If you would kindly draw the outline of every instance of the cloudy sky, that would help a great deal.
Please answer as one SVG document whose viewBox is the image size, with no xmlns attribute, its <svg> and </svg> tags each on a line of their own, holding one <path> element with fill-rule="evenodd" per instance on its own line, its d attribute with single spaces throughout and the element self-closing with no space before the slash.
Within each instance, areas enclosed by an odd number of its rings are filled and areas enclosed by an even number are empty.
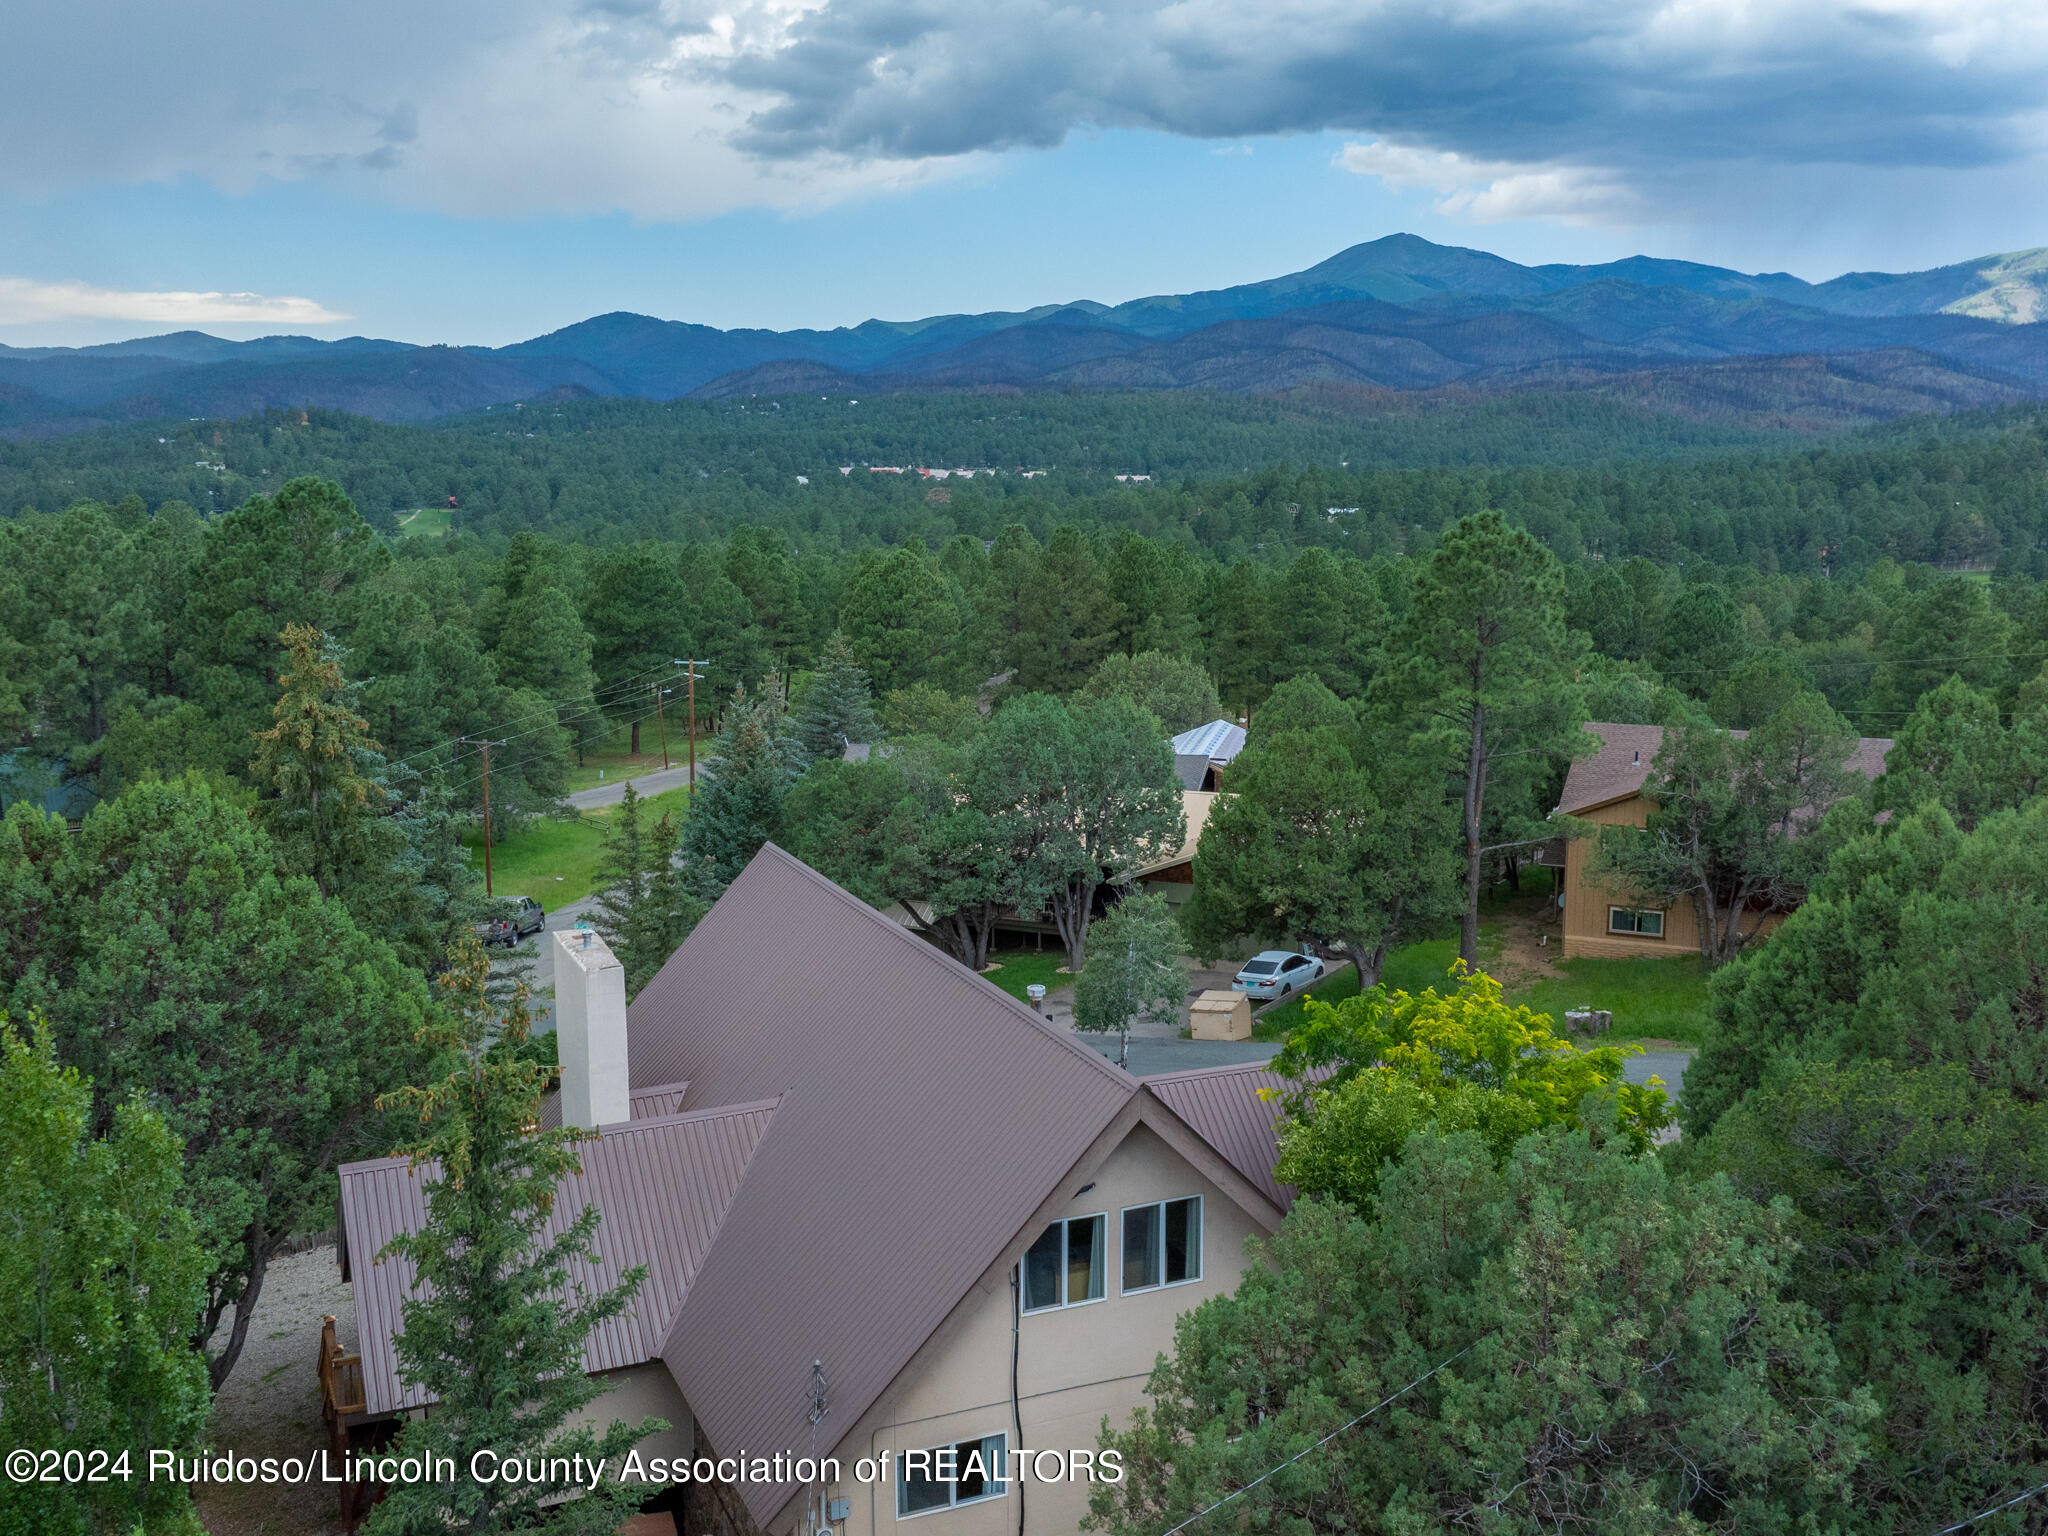
<svg viewBox="0 0 2048 1536">
<path fill-rule="evenodd" d="M 9 7 L 0 87 L 0 342 L 77 343 L 190 326 L 236 337 L 281 331 L 497 344 L 618 307 L 712 324 L 787 327 L 1214 287 L 1300 269 L 1349 244 L 1402 229 L 1528 261 L 1608 259 L 1641 251 L 1821 278 L 1846 270 L 1918 268 L 2048 242 L 2048 7 L 2035 0 L 1039 0 L 358 0 L 317 7 L 239 0 L 77 0 Z"/>
</svg>

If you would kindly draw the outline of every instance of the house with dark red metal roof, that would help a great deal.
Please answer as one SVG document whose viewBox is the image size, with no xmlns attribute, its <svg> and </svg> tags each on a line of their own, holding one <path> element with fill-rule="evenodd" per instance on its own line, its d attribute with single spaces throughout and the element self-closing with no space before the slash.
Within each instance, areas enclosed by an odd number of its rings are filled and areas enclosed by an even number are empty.
<svg viewBox="0 0 2048 1536">
<path fill-rule="evenodd" d="M 1549 844 L 1539 862 L 1562 868 L 1563 956 L 1625 957 L 1698 952 L 1698 920 L 1689 905 L 1662 909 L 1588 877 L 1587 865 L 1595 847 L 1591 838 L 1578 837 Z M 1663 726 L 1596 722 L 1583 726 L 1600 741 L 1599 751 L 1571 763 L 1555 814 L 1572 816 L 1595 825 L 1645 826 L 1655 801 L 1644 792 L 1665 737 Z M 1881 775 L 1892 740 L 1862 737 L 1846 766 L 1869 780 Z M 1759 933 L 1782 921 L 1783 913 L 1769 912 L 1758 915 Z"/>
<path fill-rule="evenodd" d="M 915 935 L 772 846 L 764 848 L 627 1010 L 617 964 L 594 935 L 554 935 L 563 1090 L 554 1112 L 598 1131 L 558 1200 L 560 1222 L 597 1204 L 605 1276 L 642 1263 L 649 1276 L 630 1312 L 592 1335 L 584 1362 L 609 1388 L 589 1413 L 601 1422 L 653 1413 L 672 1424 L 645 1455 L 770 1458 L 765 1475 L 688 1484 L 677 1501 L 682 1529 L 865 1536 L 931 1517 L 923 1535 L 1073 1532 L 1088 1505 L 1086 1468 L 1103 1418 L 1126 1419 L 1183 1312 L 1238 1283 L 1248 1238 L 1274 1231 L 1293 1195 L 1272 1180 L 1274 1108 L 1258 1091 L 1277 1084 L 1257 1064 L 1136 1079 Z M 428 1408 L 399 1383 L 393 1346 L 412 1276 L 399 1261 L 372 1262 L 392 1236 L 424 1220 L 423 1169 L 389 1159 L 342 1169 L 343 1264 L 353 1282 L 362 1389 L 349 1421 L 360 1429 Z"/>
</svg>

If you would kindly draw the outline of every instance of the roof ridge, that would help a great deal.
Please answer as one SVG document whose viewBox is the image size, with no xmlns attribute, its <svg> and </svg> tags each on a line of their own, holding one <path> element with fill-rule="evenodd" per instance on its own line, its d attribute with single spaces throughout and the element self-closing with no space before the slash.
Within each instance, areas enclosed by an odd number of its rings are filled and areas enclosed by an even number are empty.
<svg viewBox="0 0 2048 1536">
<path fill-rule="evenodd" d="M 611 1138 L 645 1130 L 670 1127 L 680 1123 L 703 1121 L 778 1109 L 787 1093 L 772 1097 L 730 1105 L 712 1106 L 614 1122 L 598 1127 L 598 1139 Z"/>
<path fill-rule="evenodd" d="M 1274 1058 L 1270 1057 L 1243 1062 L 1225 1063 L 1206 1066 L 1178 1069 L 1168 1072 L 1149 1074 L 1138 1080 L 1143 1085 L 1147 1085 L 1243 1072 L 1270 1072 Z"/>
<path fill-rule="evenodd" d="M 928 961 L 936 961 L 982 988 L 1051 1042 L 1079 1055 L 1114 1081 L 1134 1091 L 1139 1081 L 1096 1051 L 1056 1029 L 1026 1005 L 952 956 L 889 918 L 772 841 L 764 843 L 759 855 L 772 853 L 838 899 L 852 906 L 861 916 L 917 950 Z"/>
</svg>

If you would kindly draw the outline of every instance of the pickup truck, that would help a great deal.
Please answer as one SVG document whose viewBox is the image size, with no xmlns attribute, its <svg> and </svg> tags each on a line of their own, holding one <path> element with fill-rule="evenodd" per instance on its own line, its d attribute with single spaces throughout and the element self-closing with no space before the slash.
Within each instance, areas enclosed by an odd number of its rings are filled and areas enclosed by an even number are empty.
<svg viewBox="0 0 2048 1536">
<path fill-rule="evenodd" d="M 495 918 L 479 925 L 478 936 L 485 945 L 501 944 L 511 948 L 529 934 L 538 933 L 544 929 L 546 914 L 540 905 L 530 897 L 521 896 L 514 901 L 512 913 L 508 917 Z"/>
</svg>

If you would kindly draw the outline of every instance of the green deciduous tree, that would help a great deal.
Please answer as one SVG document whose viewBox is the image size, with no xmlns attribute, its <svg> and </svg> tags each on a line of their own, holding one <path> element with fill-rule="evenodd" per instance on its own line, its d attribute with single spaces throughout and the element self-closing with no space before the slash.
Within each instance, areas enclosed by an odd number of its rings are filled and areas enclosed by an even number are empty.
<svg viewBox="0 0 2048 1536">
<path fill-rule="evenodd" d="M 57 1061 L 47 1033 L 25 1042 L 0 1011 L 0 1297 L 0 1433 L 10 1448 L 102 1456 L 80 1468 L 100 1476 L 0 1483 L 0 1531 L 12 1536 L 82 1536 L 140 1531 L 198 1536 L 187 1488 L 147 1475 L 151 1448 L 191 1453 L 203 1444 L 209 1397 L 205 1365 L 189 1342 L 204 1303 L 206 1266 L 190 1212 L 181 1204 L 183 1151 L 163 1120 L 138 1099 L 116 1107 L 107 1133 L 95 1137 L 92 1087 Z"/>
<path fill-rule="evenodd" d="M 1015 900 L 1022 911 L 1050 914 L 1068 952 L 1070 968 L 1078 972 L 1084 964 L 1087 926 L 1100 887 L 1184 841 L 1185 823 L 1170 748 L 1150 715 L 1122 697 L 1072 704 L 1044 695 L 1023 695 L 1000 709 L 969 753 L 963 784 L 967 803 L 986 817 L 994 844 L 1019 875 Z"/>
<path fill-rule="evenodd" d="M 1490 846 L 1536 838 L 1541 825 L 1489 821 L 1489 799 L 1497 780 L 1529 779 L 1534 768 L 1585 749 L 1568 688 L 1577 651 L 1564 623 L 1562 578 L 1555 559 L 1528 533 L 1492 511 L 1466 518 L 1452 528 L 1414 579 L 1407 618 L 1393 643 L 1393 664 L 1381 693 L 1388 702 L 1417 710 L 1442 738 L 1462 800 L 1466 909 L 1461 923 L 1460 955 L 1472 967 L 1478 959 L 1478 908 Z"/>
<path fill-rule="evenodd" d="M 644 1492 L 612 1477 L 583 1488 L 565 1473 L 530 1481 L 479 1480 L 469 1475 L 473 1455 L 486 1449 L 504 1458 L 619 1460 L 643 1437 L 667 1427 L 661 1420 L 613 1421 L 600 1430 L 577 1420 L 606 1388 L 585 1372 L 584 1345 L 595 1328 L 627 1310 L 645 1277 L 645 1268 L 628 1268 L 610 1288 L 597 1284 L 599 1209 L 593 1202 L 551 1234 L 559 1185 L 578 1169 L 575 1129 L 535 1130 L 550 1071 L 520 1053 L 529 1026 L 523 994 L 502 1011 L 488 1001 L 489 964 L 473 943 L 444 979 L 442 1048 L 456 1060 L 456 1069 L 436 1084 L 392 1094 L 391 1108 L 417 1116 L 420 1135 L 409 1150 L 425 1187 L 426 1223 L 391 1240 L 379 1260 L 408 1262 L 416 1278 L 395 1343 L 400 1381 L 424 1393 L 434 1409 L 404 1423 L 394 1453 L 454 1463 L 454 1482 L 395 1483 L 370 1517 L 371 1536 L 486 1536 L 531 1530 L 611 1536 Z"/>
<path fill-rule="evenodd" d="M 1278 1235 L 1251 1259 L 1235 1292 L 1181 1315 L 1172 1354 L 1153 1369 L 1146 1408 L 1101 1441 L 1124 1456 L 1125 1480 L 1094 1486 L 1089 1525 L 1117 1536 L 1154 1536 L 1230 1493 L 1238 1529 L 1305 1533 L 1582 1530 L 1633 1536 L 1670 1532 L 1772 1533 L 1830 1529 L 1847 1494 L 1871 1406 L 1839 1368 L 1822 1328 L 1787 1292 L 1789 1212 L 1755 1207 L 1719 1180 L 1694 1185 L 1635 1152 L 1628 1137 L 1558 1127 L 1523 1139 L 1504 1171 L 1475 1132 L 1420 1131 L 1384 1178 L 1372 1219 L 1317 1200 L 1298 1201 Z M 1403 1394 L 1369 1423 L 1336 1432 L 1397 1391 Z"/>
<path fill-rule="evenodd" d="M 1612 1101 L 1610 1126 L 1640 1152 L 1671 1118 L 1662 1087 L 1628 1084 L 1623 1077 L 1624 1050 L 1610 1046 L 1582 1051 L 1554 1032 L 1550 1017 L 1504 1003 L 1499 983 L 1485 973 L 1462 973 L 1454 966 L 1452 990 L 1413 994 L 1376 987 L 1335 1004 L 1307 998 L 1304 1023 L 1289 1037 L 1272 1070 L 1300 1085 L 1286 1096 L 1278 1176 L 1310 1193 L 1335 1197 L 1363 1208 L 1369 1205 L 1387 1166 L 1422 1125 L 1477 1133 L 1500 1165 L 1523 1136 L 1548 1126 L 1579 1126 L 1589 1095 Z"/>
<path fill-rule="evenodd" d="M 1300 942 L 1351 959 L 1365 988 L 1376 984 L 1389 949 L 1400 935 L 1440 920 L 1458 908 L 1451 845 L 1455 822 L 1433 762 L 1416 759 L 1394 732 L 1375 731 L 1370 739 L 1345 705 L 1311 676 L 1281 685 L 1256 722 L 1254 741 L 1231 763 L 1226 793 L 1212 807 L 1194 866 L 1195 890 L 1182 918 L 1192 941 L 1209 954 L 1221 953 L 1239 935 L 1277 944 Z M 1299 729 L 1295 722 L 1326 722 Z"/>
<path fill-rule="evenodd" d="M 1807 693 L 1743 738 L 1711 726 L 1678 727 L 1667 733 L 1644 790 L 1655 805 L 1644 828 L 1603 827 L 1587 867 L 1588 875 L 1657 908 L 1689 902 L 1695 916 L 1702 956 L 1710 967 L 1728 963 L 1761 932 L 1766 917 L 1799 900 L 1820 870 L 1829 842 L 1819 834 L 1822 816 L 1865 783 L 1849 765 L 1857 744 L 1853 733 L 1819 696 Z"/>
<path fill-rule="evenodd" d="M 1134 655 L 1117 652 L 1107 657 L 1082 686 L 1079 696 L 1086 701 L 1116 696 L 1127 698 L 1156 717 L 1167 735 L 1177 734 L 1220 717 L 1222 706 L 1215 686 L 1203 667 L 1183 657 L 1150 650 Z"/>
<path fill-rule="evenodd" d="M 1189 989 L 1187 972 L 1178 959 L 1182 938 L 1166 897 L 1155 892 L 1129 894 L 1089 927 L 1090 961 L 1075 983 L 1074 1020 L 1076 1029 L 1094 1033 L 1117 1032 L 1120 1038 L 1119 1065 L 1127 1065 L 1129 1029 L 1133 1020 L 1167 1025 L 1177 1020 Z"/>
</svg>

